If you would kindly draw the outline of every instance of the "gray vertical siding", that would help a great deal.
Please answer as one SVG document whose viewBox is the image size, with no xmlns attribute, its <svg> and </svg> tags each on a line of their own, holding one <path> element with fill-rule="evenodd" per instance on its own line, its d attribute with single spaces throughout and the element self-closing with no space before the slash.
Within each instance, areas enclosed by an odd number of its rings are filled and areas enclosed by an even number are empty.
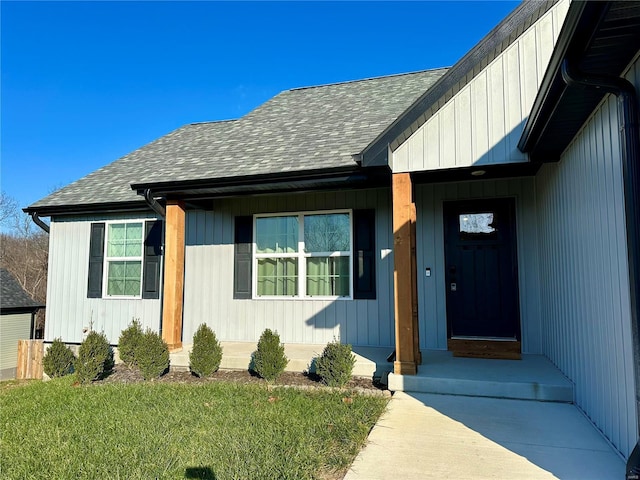
<svg viewBox="0 0 640 480">
<path fill-rule="evenodd" d="M 541 353 L 540 323 L 539 278 L 537 249 L 536 212 L 533 178 L 516 178 L 512 179 L 421 185 L 416 186 L 417 220 L 417 265 L 418 275 L 420 338 L 421 348 L 434 349 L 447 349 L 446 293 L 445 284 L 443 214 L 443 201 L 507 197 L 516 198 L 516 220 L 520 307 L 520 320 L 522 335 L 522 347 L 524 353 Z M 431 277 L 425 277 L 425 268 L 431 268 Z"/>
<path fill-rule="evenodd" d="M 157 331 L 159 327 L 161 306 L 160 300 L 139 299 L 111 299 L 87 298 L 87 285 L 90 227 L 92 222 L 119 219 L 152 218 L 132 215 L 121 215 L 117 217 L 98 216 L 54 218 L 51 222 L 49 253 L 49 266 L 47 292 L 47 320 L 45 324 L 45 341 L 49 342 L 56 338 L 60 338 L 69 343 L 81 342 L 84 337 L 83 331 L 91 327 L 96 331 L 105 333 L 111 343 L 116 344 L 121 331 L 135 318 L 140 320 L 144 328 L 148 327 Z"/>
<path fill-rule="evenodd" d="M 393 294 L 393 259 L 392 254 L 381 260 L 380 250 L 393 248 L 389 189 L 372 189 L 367 190 L 252 197 L 237 199 L 215 200 L 210 211 L 188 211 L 186 222 L 185 283 L 183 341 L 189 344 L 198 325 L 206 322 L 222 340 L 255 342 L 266 327 L 277 330 L 283 342 L 323 344 L 336 338 L 354 345 L 367 346 L 390 346 L 394 345 Z M 377 259 L 376 270 L 377 300 L 322 300 L 300 299 L 273 300 L 269 299 L 241 300 L 233 299 L 233 218 L 238 215 L 295 211 L 374 208 L 376 212 L 376 239 Z"/>
<path fill-rule="evenodd" d="M 6 314 L 0 315 L 0 380 L 3 380 L 15 378 L 17 364 L 18 340 L 30 339 L 32 315 L 31 313 L 19 313 L 17 314 Z"/>
<path fill-rule="evenodd" d="M 433 115 L 393 152 L 392 165 L 393 172 L 409 172 L 466 167 L 481 165 L 526 162 L 528 158 L 516 148 L 526 119 L 532 106 L 569 6 L 569 0 L 562 0 L 555 5 L 530 27 L 444 105 L 434 112 L 426 112 Z"/>
<path fill-rule="evenodd" d="M 537 177 L 536 192 L 538 202 L 541 269 L 544 280 L 541 284 L 544 353 L 575 383 L 575 401 L 620 451 L 627 456 L 635 444 L 638 435 L 634 397 L 635 391 L 630 323 L 630 307 L 622 177 L 616 101 L 610 96 L 586 124 L 557 164 L 545 165 Z M 636 62 L 626 77 L 638 87 L 640 83 L 640 63 Z"/>
</svg>

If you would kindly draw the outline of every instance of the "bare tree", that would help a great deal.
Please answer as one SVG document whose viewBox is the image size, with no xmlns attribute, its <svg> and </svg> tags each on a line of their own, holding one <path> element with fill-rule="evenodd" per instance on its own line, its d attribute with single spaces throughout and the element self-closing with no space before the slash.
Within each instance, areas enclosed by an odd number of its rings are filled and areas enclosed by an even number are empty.
<svg viewBox="0 0 640 480">
<path fill-rule="evenodd" d="M 0 266 L 12 273 L 24 290 L 35 300 L 44 304 L 46 300 L 48 256 L 48 243 L 49 239 L 47 234 L 34 225 L 30 217 L 19 210 L 17 201 L 3 192 L 0 196 L 0 208 L 3 231 L 0 235 Z M 44 326 L 44 311 L 38 315 L 36 328 Z"/>
<path fill-rule="evenodd" d="M 0 224 L 3 228 L 12 226 L 15 222 L 18 211 L 18 204 L 16 200 L 12 197 L 2 191 L 0 194 Z"/>
</svg>

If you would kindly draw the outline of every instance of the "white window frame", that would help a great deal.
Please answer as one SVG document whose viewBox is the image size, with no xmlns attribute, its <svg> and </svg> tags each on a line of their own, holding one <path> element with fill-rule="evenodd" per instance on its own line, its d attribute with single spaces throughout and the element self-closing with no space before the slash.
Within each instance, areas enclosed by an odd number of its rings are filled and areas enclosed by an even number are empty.
<svg viewBox="0 0 640 480">
<path fill-rule="evenodd" d="M 103 257 L 103 272 L 102 299 L 122 299 L 133 300 L 142 298 L 144 275 L 144 251 L 145 229 L 146 222 L 151 219 L 128 219 L 124 220 L 113 220 L 105 221 L 105 231 Z M 140 256 L 132 257 L 109 257 L 107 253 L 108 251 L 108 243 L 109 225 L 120 224 L 131 224 L 134 223 L 142 223 L 141 253 Z M 113 261 L 140 261 L 140 291 L 139 295 L 108 295 L 109 262 Z"/>
<path fill-rule="evenodd" d="M 253 215 L 252 273 L 252 299 L 281 300 L 353 300 L 353 214 L 351 209 L 300 211 L 259 214 Z M 329 252 L 304 252 L 304 217 L 324 214 L 348 214 L 349 220 L 349 251 Z M 349 257 L 349 296 L 329 296 L 307 295 L 306 259 L 314 257 Z M 258 295 L 258 262 L 259 258 L 296 258 L 298 268 L 298 290 L 296 295 Z M 298 251 L 290 253 L 257 253 L 257 219 L 273 217 L 294 217 L 298 216 Z"/>
</svg>

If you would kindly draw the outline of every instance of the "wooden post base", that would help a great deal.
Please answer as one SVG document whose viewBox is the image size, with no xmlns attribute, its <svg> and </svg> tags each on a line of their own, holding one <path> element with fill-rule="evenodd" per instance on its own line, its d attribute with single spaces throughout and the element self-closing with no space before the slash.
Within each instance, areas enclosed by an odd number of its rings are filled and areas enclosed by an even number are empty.
<svg viewBox="0 0 640 480">
<path fill-rule="evenodd" d="M 174 353 L 182 351 L 183 346 L 182 343 L 183 342 L 177 342 L 179 343 L 168 344 L 168 348 L 170 353 Z"/>
<path fill-rule="evenodd" d="M 417 367 L 415 362 L 406 362 L 394 361 L 394 373 L 402 375 L 413 375 L 417 374 Z"/>
</svg>

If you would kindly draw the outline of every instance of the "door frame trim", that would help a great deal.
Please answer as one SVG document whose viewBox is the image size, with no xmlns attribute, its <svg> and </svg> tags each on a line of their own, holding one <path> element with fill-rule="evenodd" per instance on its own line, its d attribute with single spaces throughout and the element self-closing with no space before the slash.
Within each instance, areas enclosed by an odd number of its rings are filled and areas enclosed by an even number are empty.
<svg viewBox="0 0 640 480">
<path fill-rule="evenodd" d="M 443 260 L 445 264 L 445 273 L 443 277 L 445 290 L 445 314 L 448 350 L 452 350 L 449 347 L 451 339 L 456 339 L 456 336 L 452 336 L 452 327 L 448 310 L 448 279 L 446 262 L 448 245 L 447 238 L 448 229 L 447 222 L 448 217 L 454 209 L 464 208 L 467 204 L 471 210 L 476 210 L 480 212 L 487 209 L 486 205 L 498 204 L 505 205 L 510 216 L 511 260 L 515 270 L 515 290 L 516 312 L 517 317 L 514 341 L 521 345 L 522 339 L 522 321 L 520 299 L 520 267 L 518 259 L 518 231 L 517 196 L 510 195 L 508 196 L 469 198 L 457 200 L 443 200 L 442 205 L 443 247 Z M 476 337 L 477 340 L 484 341 L 491 341 L 495 339 L 494 337 Z M 499 342 L 509 341 L 509 336 Z"/>
</svg>

